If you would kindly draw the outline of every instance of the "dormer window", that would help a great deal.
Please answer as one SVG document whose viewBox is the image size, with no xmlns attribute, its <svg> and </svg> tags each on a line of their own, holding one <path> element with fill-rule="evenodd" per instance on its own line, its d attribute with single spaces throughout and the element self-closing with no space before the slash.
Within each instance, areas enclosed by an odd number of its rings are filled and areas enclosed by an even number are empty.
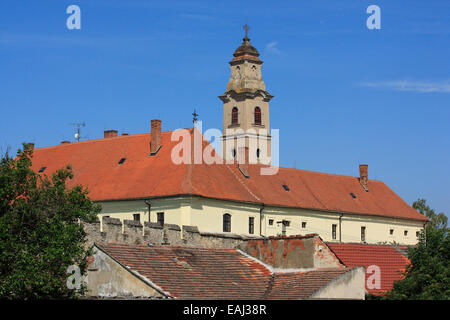
<svg viewBox="0 0 450 320">
<path fill-rule="evenodd" d="M 238 109 L 237 107 L 233 107 L 231 117 L 231 124 L 233 125 L 237 125 L 238 123 Z"/>
<path fill-rule="evenodd" d="M 258 107 L 255 107 L 254 112 L 254 124 L 257 125 L 261 125 L 261 111 L 260 107 L 256 106 Z"/>
</svg>

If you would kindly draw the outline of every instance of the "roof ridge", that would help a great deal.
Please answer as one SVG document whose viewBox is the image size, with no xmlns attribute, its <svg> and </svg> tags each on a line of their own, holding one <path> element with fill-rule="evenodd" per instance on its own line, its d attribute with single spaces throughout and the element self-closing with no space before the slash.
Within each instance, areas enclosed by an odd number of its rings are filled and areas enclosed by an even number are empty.
<svg viewBox="0 0 450 320">
<path fill-rule="evenodd" d="M 359 179 L 359 177 L 355 176 L 342 174 L 334 173 L 323 172 L 319 171 L 303 169 L 298 168 L 282 167 L 280 165 L 279 169 L 291 171 L 300 171 L 310 173 L 321 174 L 319 175 L 335 176 L 348 178 L 355 179 Z M 368 181 L 378 182 L 382 182 L 382 180 L 372 179 L 368 179 Z M 250 166 L 252 165 L 251 163 Z M 252 164 L 255 165 L 257 164 Z"/>
<path fill-rule="evenodd" d="M 248 187 L 238 176 L 230 167 L 230 166 L 226 164 L 226 166 L 230 172 L 231 172 L 241 185 L 245 188 L 248 193 L 256 199 L 256 200 L 260 201 L 262 200 L 253 193 L 251 191 Z"/>
<path fill-rule="evenodd" d="M 87 140 L 73 142 L 67 143 L 48 146 L 44 147 L 34 148 L 36 150 L 47 150 L 53 148 L 68 147 L 70 146 L 81 145 L 89 143 L 101 142 L 103 141 L 105 142 L 114 140 L 131 138 L 135 137 L 139 137 L 147 135 L 149 136 L 152 134 L 149 132 L 145 133 L 140 133 L 123 135 L 106 138 L 99 138 Z M 173 131 L 161 131 L 161 134 L 168 134 L 173 132 L 176 130 L 171 130 Z"/>
</svg>

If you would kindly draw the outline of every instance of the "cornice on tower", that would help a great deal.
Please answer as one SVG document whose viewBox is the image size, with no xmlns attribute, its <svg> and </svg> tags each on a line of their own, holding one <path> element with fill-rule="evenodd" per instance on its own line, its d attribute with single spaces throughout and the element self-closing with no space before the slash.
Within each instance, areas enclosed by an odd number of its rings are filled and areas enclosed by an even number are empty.
<svg viewBox="0 0 450 320">
<path fill-rule="evenodd" d="M 266 91 L 266 87 L 262 77 L 261 67 L 263 62 L 259 58 L 259 51 L 251 44 L 247 34 L 248 30 L 248 26 L 245 27 L 246 33 L 242 43 L 235 51 L 233 54 L 234 58 L 229 62 L 231 70 L 231 74 L 225 94 L 218 97 L 223 101 L 228 100 L 231 94 L 237 99 L 244 98 L 253 98 L 258 95 L 262 95 L 264 100 L 268 101 L 273 97 Z"/>
</svg>

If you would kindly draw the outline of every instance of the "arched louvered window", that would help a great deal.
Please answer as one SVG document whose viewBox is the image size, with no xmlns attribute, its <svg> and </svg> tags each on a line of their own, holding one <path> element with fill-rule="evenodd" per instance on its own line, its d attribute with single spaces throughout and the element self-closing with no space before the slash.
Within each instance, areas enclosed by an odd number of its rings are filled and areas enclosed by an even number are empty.
<svg viewBox="0 0 450 320">
<path fill-rule="evenodd" d="M 238 109 L 237 107 L 233 107 L 231 117 L 231 124 L 233 125 L 238 124 Z"/>
<path fill-rule="evenodd" d="M 254 112 L 254 123 L 257 125 L 261 125 L 261 111 L 260 107 L 255 107 Z"/>
<path fill-rule="evenodd" d="M 227 213 L 223 215 L 223 232 L 231 232 L 231 215 Z"/>
</svg>

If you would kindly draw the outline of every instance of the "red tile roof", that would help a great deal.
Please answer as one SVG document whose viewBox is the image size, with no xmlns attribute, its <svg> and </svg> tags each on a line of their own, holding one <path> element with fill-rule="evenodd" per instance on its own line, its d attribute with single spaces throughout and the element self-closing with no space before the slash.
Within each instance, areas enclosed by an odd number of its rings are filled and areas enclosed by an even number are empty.
<svg viewBox="0 0 450 320">
<path fill-rule="evenodd" d="M 327 243 L 328 246 L 344 264 L 348 267 L 362 266 L 366 267 L 366 288 L 369 293 L 377 295 L 392 289 L 394 281 L 402 280 L 401 272 L 405 271 L 406 266 L 410 263 L 409 259 L 400 253 L 392 247 L 388 245 L 380 245 L 344 243 Z M 367 279 L 371 276 L 373 271 L 369 273 L 367 268 L 372 265 L 379 266 L 381 275 L 380 282 L 381 287 L 379 289 L 375 288 L 368 288 L 367 283 Z"/>
<path fill-rule="evenodd" d="M 187 299 L 305 299 L 337 277 L 350 270 L 328 269 L 305 272 L 276 273 L 272 274 L 270 270 L 253 258 L 244 255 L 234 249 L 218 249 L 191 247 L 130 245 L 107 243 L 109 244 L 95 244 L 100 249 L 125 267 L 150 281 L 165 293 L 174 298 Z"/>
<path fill-rule="evenodd" d="M 97 246 L 125 266 L 147 278 L 173 297 L 186 299 L 191 298 L 251 299 L 264 296 L 271 272 L 262 265 L 232 249 L 208 249 L 188 247 L 162 246 L 134 246 L 114 244 L 97 245 Z"/>
<path fill-rule="evenodd" d="M 302 272 L 278 273 L 274 275 L 274 280 L 268 299 L 277 300 L 306 299 L 310 297 L 321 288 L 325 286 L 331 281 L 350 271 L 351 269 L 322 269 L 318 270 Z"/>
<path fill-rule="evenodd" d="M 91 199 L 98 201 L 160 197 L 179 195 L 195 195 L 220 199 L 225 199 L 279 206 L 295 207 L 319 210 L 375 215 L 427 221 L 427 218 L 412 208 L 381 181 L 369 180 L 368 184 L 370 192 L 364 191 L 356 177 L 322 173 L 281 167 L 276 175 L 260 175 L 261 165 L 249 165 L 250 179 L 244 178 L 235 164 L 224 165 L 220 164 L 174 164 L 171 160 L 172 149 L 179 141 L 171 141 L 171 132 L 162 132 L 162 147 L 155 156 L 149 156 L 150 134 L 138 134 L 93 140 L 34 149 L 33 169 L 37 171 L 43 166 L 47 167 L 44 173 L 48 174 L 68 164 L 72 165 L 74 176 L 68 187 L 80 184 L 88 187 Z M 127 158 L 123 164 L 117 164 L 121 158 Z M 283 184 L 288 185 L 290 191 L 284 191 Z M 356 198 L 351 197 L 350 193 L 356 194 Z M 204 141 L 203 148 L 209 144 Z"/>
</svg>

